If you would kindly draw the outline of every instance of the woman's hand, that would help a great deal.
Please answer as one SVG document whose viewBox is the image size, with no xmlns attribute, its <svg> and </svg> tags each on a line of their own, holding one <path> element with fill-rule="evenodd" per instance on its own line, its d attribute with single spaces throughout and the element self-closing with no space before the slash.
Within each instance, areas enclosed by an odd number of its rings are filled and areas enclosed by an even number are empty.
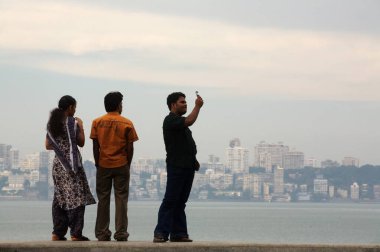
<svg viewBox="0 0 380 252">
<path fill-rule="evenodd" d="M 79 117 L 75 117 L 76 120 L 80 128 L 83 129 L 83 122 Z"/>
</svg>

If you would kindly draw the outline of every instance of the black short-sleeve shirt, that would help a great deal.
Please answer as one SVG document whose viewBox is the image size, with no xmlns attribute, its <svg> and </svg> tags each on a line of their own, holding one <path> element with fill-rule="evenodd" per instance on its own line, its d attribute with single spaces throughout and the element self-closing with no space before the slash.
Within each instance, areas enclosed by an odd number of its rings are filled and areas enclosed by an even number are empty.
<svg viewBox="0 0 380 252">
<path fill-rule="evenodd" d="M 185 117 L 182 117 L 170 112 L 170 114 L 165 117 L 163 124 L 163 133 L 167 157 L 166 159 L 167 165 L 180 168 L 194 169 L 196 165 L 196 152 L 197 154 L 196 145 L 194 139 L 193 139 L 191 130 L 185 125 Z"/>
</svg>

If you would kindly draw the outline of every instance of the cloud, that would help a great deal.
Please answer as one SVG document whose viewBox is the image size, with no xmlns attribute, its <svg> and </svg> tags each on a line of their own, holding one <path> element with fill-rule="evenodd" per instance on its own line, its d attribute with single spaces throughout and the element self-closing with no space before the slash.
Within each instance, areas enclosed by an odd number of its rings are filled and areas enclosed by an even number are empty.
<svg viewBox="0 0 380 252">
<path fill-rule="evenodd" d="M 0 60 L 1 64 L 30 67 L 68 74 L 100 78 L 137 81 L 155 85 L 184 85 L 214 87 L 223 87 L 227 92 L 239 95 L 271 96 L 302 99 L 353 100 L 380 100 L 380 38 L 366 34 L 319 32 L 308 30 L 282 30 L 278 28 L 248 28 L 226 23 L 188 17 L 162 15 L 158 13 L 128 11 L 68 2 L 34 1 L 10 1 L 1 3 L 0 18 L 0 50 L 8 56 Z"/>
</svg>

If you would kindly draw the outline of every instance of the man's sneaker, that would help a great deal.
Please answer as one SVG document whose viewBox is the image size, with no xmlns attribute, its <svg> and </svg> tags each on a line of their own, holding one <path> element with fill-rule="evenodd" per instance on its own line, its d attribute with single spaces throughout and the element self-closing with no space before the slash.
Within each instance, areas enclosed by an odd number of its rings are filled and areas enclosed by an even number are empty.
<svg viewBox="0 0 380 252">
<path fill-rule="evenodd" d="M 67 239 L 67 238 L 63 236 L 64 237 L 61 237 L 55 234 L 52 234 L 52 241 L 66 241 Z"/>
<path fill-rule="evenodd" d="M 86 237 L 82 235 L 82 236 L 77 237 L 75 236 L 71 236 L 71 240 L 74 241 L 90 241 L 89 238 Z"/>
<path fill-rule="evenodd" d="M 189 237 L 176 237 L 172 238 L 171 236 L 170 241 L 171 242 L 193 242 L 193 240 L 188 238 Z"/>
<path fill-rule="evenodd" d="M 161 235 L 155 235 L 153 241 L 153 243 L 163 243 L 169 240 L 168 239 L 168 238 L 165 237 Z"/>
</svg>

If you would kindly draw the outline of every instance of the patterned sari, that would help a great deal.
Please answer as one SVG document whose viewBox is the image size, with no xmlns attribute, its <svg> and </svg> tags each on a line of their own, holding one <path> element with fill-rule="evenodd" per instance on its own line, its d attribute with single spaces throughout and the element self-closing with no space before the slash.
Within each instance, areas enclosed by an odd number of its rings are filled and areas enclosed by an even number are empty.
<svg viewBox="0 0 380 252">
<path fill-rule="evenodd" d="M 77 144 L 77 136 L 79 132 L 79 128 L 74 117 L 68 117 L 66 120 L 64 130 L 65 134 L 56 138 L 52 137 L 51 133 L 47 131 L 47 138 L 49 143 L 53 148 L 56 154 L 53 163 L 52 173 L 54 184 L 54 202 L 61 208 L 65 210 L 70 210 L 82 206 L 84 206 L 96 203 L 90 191 L 85 173 L 83 167 L 80 153 Z"/>
</svg>

